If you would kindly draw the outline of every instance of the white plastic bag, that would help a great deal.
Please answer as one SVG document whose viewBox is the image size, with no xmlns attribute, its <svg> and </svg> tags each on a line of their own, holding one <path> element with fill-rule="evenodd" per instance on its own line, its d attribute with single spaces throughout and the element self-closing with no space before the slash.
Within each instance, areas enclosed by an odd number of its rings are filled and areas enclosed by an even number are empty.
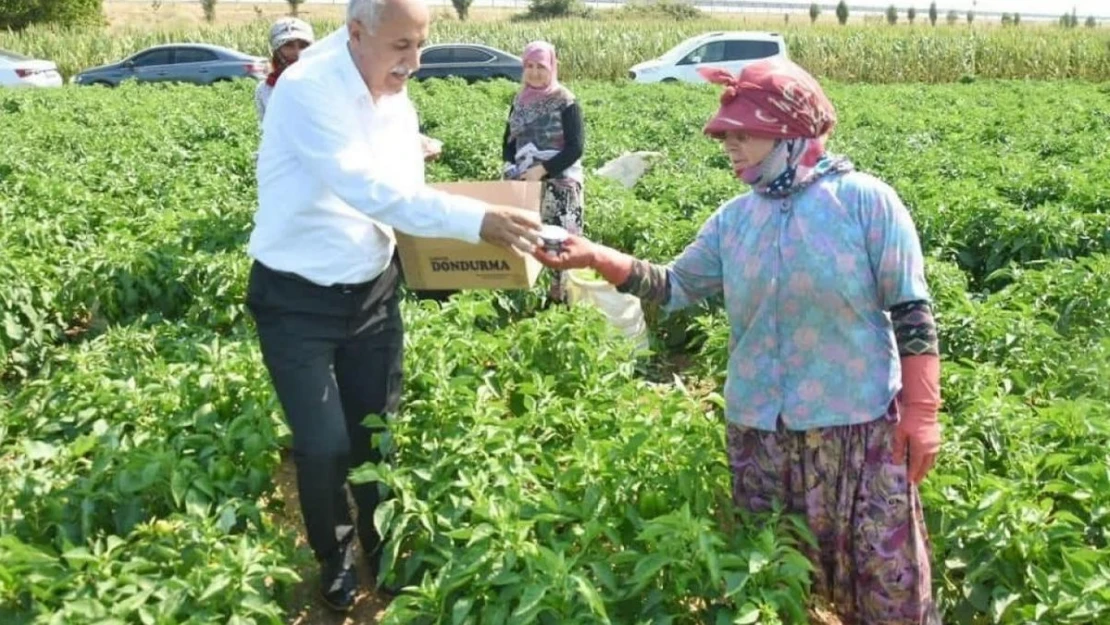
<svg viewBox="0 0 1110 625">
<path fill-rule="evenodd" d="M 597 175 L 609 178 L 617 181 L 627 188 L 632 188 L 651 166 L 653 161 L 662 155 L 657 152 L 649 152 L 641 151 L 632 153 L 626 152 L 620 156 L 608 162 L 596 171 Z"/>
<path fill-rule="evenodd" d="M 641 305 L 639 299 L 631 295 L 618 292 L 612 285 L 601 279 L 591 279 L 586 272 L 577 270 L 567 271 L 567 302 L 572 305 L 583 302 L 597 307 L 617 329 L 634 342 L 639 349 L 649 349 L 648 333 Z"/>
<path fill-rule="evenodd" d="M 503 170 L 503 175 L 509 179 L 516 179 L 520 177 L 538 161 L 546 161 L 558 154 L 558 150 L 540 150 L 532 143 L 528 143 L 517 151 L 515 157 L 515 162 L 506 164 Z"/>
</svg>

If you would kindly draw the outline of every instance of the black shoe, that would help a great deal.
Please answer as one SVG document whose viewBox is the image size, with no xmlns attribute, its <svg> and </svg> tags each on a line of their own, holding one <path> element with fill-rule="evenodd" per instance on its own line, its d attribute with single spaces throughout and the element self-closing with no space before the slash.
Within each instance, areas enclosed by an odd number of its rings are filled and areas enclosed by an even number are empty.
<svg viewBox="0 0 1110 625">
<path fill-rule="evenodd" d="M 380 561 L 381 553 L 379 548 L 376 553 L 370 554 L 366 554 L 367 565 L 374 580 L 374 588 L 377 594 L 390 598 L 396 598 L 402 591 L 401 587 L 387 585 L 382 583 L 383 575 L 380 570 Z"/>
<path fill-rule="evenodd" d="M 357 595 L 359 583 L 356 570 L 353 564 L 353 555 L 349 544 L 341 547 L 336 554 L 323 563 L 321 570 L 320 594 L 323 601 L 331 610 L 338 612 L 348 612 L 353 608 Z"/>
</svg>

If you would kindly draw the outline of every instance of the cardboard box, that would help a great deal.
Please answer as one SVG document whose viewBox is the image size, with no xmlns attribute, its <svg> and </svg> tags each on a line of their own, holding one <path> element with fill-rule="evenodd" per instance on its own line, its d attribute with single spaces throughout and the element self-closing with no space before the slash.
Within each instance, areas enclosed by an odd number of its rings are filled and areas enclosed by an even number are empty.
<svg viewBox="0 0 1110 625">
<path fill-rule="evenodd" d="M 454 239 L 417 237 L 394 231 L 406 285 L 415 290 L 528 289 L 534 285 L 543 266 L 531 256 L 521 258 L 512 251 L 484 242 L 473 244 Z M 477 181 L 433 184 L 434 188 L 496 204 L 511 206 L 539 212 L 542 196 L 542 183 L 517 181 Z"/>
</svg>

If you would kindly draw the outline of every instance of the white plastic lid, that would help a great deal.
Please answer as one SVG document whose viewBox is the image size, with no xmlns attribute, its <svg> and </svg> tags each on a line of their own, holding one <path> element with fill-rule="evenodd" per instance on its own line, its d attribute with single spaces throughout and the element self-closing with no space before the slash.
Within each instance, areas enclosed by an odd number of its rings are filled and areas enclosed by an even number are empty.
<svg viewBox="0 0 1110 625">
<path fill-rule="evenodd" d="M 564 228 L 556 225 L 542 225 L 540 232 L 540 237 L 548 241 L 564 241 L 568 238 L 569 234 Z"/>
</svg>

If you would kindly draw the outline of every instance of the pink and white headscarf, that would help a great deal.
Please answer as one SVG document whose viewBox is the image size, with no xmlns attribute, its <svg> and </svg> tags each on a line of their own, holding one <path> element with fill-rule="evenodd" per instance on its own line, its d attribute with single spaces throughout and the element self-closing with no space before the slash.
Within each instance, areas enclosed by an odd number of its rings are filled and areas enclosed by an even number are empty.
<svg viewBox="0 0 1110 625">
<path fill-rule="evenodd" d="M 526 45 L 522 58 L 523 63 L 533 62 L 540 65 L 549 71 L 549 81 L 544 87 L 540 88 L 533 87 L 525 83 L 516 98 L 516 106 L 526 106 L 561 91 L 561 86 L 558 80 L 558 65 L 556 52 L 553 45 L 544 41 L 536 41 Z"/>
</svg>

